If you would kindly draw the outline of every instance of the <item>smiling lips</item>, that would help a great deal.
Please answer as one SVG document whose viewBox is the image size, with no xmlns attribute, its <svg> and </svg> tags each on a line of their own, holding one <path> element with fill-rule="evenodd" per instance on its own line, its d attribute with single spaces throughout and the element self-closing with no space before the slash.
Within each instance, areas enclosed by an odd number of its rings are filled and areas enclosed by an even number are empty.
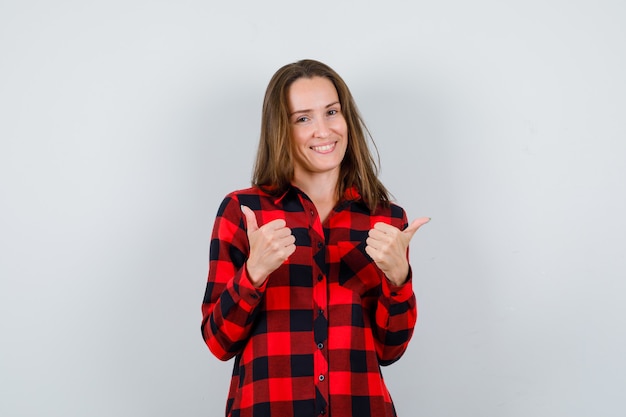
<svg viewBox="0 0 626 417">
<path fill-rule="evenodd" d="M 332 142 L 332 143 L 324 145 L 316 146 L 312 146 L 309 148 L 316 152 L 321 153 L 328 153 L 332 151 L 335 147 L 337 142 Z"/>
</svg>

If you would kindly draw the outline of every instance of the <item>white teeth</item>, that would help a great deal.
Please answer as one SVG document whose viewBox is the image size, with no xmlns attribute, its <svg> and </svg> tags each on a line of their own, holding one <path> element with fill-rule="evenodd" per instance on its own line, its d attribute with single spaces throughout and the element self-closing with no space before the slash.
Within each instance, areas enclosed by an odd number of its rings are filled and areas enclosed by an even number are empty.
<svg viewBox="0 0 626 417">
<path fill-rule="evenodd" d="M 314 146 L 310 148 L 313 150 L 319 152 L 325 152 L 329 151 L 333 149 L 335 145 L 335 143 L 330 144 L 321 146 Z"/>
</svg>

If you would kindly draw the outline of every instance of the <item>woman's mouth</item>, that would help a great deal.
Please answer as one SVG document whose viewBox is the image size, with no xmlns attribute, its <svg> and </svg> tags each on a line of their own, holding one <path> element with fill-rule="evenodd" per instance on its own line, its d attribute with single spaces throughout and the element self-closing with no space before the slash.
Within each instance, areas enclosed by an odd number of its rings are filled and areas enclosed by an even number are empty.
<svg viewBox="0 0 626 417">
<path fill-rule="evenodd" d="M 312 146 L 309 148 L 316 152 L 321 153 L 328 153 L 333 151 L 335 147 L 337 142 L 331 142 L 333 143 L 322 145 L 316 146 Z"/>
</svg>

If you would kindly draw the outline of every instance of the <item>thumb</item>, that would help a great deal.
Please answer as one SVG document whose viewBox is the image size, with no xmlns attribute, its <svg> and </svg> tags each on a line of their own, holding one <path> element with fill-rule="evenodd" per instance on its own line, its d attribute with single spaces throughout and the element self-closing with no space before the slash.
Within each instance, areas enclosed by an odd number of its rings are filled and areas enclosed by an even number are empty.
<svg viewBox="0 0 626 417">
<path fill-rule="evenodd" d="M 254 213 L 249 207 L 242 205 L 241 204 L 241 209 L 246 219 L 248 234 L 254 232 L 259 229 L 259 227 L 257 223 L 256 217 Z"/>
<path fill-rule="evenodd" d="M 402 232 L 406 235 L 411 239 L 418 229 L 422 226 L 427 223 L 432 219 L 428 217 L 423 217 L 421 218 L 416 219 Z"/>
</svg>

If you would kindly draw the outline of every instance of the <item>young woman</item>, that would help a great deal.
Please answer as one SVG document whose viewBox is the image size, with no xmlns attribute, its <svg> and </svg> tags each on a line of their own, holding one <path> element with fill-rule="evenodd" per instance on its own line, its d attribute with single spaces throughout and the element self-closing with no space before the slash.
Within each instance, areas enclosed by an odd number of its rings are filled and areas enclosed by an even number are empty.
<svg viewBox="0 0 626 417">
<path fill-rule="evenodd" d="M 404 210 L 391 202 L 387 191 L 377 177 L 377 167 L 367 145 L 366 130 L 347 85 L 334 70 L 317 61 L 304 60 L 279 68 L 269 83 L 263 104 L 261 134 L 251 188 L 227 194 L 218 211 L 211 240 L 209 275 L 203 306 L 202 336 L 212 353 L 221 360 L 235 359 L 226 410 L 226 417 L 308 417 L 319 416 L 346 417 L 376 417 L 397 416 L 379 367 L 396 362 L 406 350 L 417 316 L 408 257 L 409 240 L 429 218 L 419 218 L 409 225 Z"/>
</svg>

